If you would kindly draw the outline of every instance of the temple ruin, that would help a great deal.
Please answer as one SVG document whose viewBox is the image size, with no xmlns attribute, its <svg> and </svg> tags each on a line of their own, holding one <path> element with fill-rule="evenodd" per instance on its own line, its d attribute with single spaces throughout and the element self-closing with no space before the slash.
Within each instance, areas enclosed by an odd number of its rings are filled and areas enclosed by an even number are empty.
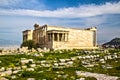
<svg viewBox="0 0 120 80">
<path fill-rule="evenodd" d="M 45 25 L 41 26 L 37 24 L 34 25 L 34 30 L 27 30 L 23 31 L 23 41 L 30 40 L 36 41 L 34 42 L 36 43 L 38 47 L 43 48 L 47 48 L 56 50 L 57 49 L 93 49 L 97 48 L 97 40 L 96 31 L 97 31 L 96 27 L 88 28 L 84 29 L 74 28 L 69 28 L 61 27 L 51 26 Z"/>
</svg>

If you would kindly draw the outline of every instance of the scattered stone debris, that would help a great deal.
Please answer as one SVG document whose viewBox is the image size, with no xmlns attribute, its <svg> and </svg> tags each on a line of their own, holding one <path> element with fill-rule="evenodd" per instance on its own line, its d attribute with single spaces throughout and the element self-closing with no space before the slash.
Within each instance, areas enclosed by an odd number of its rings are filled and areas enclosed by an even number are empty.
<svg viewBox="0 0 120 80">
<path fill-rule="evenodd" d="M 79 76 L 92 77 L 94 77 L 98 80 L 117 80 L 118 78 L 119 77 L 113 76 L 109 76 L 105 74 L 101 74 L 88 72 L 78 71 L 76 71 L 76 74 Z"/>
</svg>

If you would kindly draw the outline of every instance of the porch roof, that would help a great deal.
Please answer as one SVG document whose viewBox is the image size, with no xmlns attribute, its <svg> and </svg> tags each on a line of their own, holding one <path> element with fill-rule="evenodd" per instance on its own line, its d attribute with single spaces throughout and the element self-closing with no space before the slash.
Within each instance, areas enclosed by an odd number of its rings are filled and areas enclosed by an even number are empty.
<svg viewBox="0 0 120 80">
<path fill-rule="evenodd" d="M 47 33 L 68 33 L 70 31 L 62 30 L 48 30 Z"/>
</svg>

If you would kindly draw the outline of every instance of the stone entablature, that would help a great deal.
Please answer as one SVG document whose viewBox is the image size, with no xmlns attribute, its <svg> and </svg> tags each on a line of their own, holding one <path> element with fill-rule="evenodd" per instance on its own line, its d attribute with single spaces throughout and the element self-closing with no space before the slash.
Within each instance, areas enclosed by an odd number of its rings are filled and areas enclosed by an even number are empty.
<svg viewBox="0 0 120 80">
<path fill-rule="evenodd" d="M 34 30 L 29 30 L 23 31 L 23 41 L 27 40 L 31 40 L 35 41 L 35 43 L 39 46 L 37 47 L 43 48 L 45 47 L 51 49 L 75 49 L 73 48 L 78 49 L 92 49 L 97 48 L 96 33 L 97 30 L 96 27 L 89 28 L 85 29 L 69 28 L 59 27 L 54 26 L 50 26 L 46 25 L 40 26 L 37 24 L 34 25 Z"/>
</svg>

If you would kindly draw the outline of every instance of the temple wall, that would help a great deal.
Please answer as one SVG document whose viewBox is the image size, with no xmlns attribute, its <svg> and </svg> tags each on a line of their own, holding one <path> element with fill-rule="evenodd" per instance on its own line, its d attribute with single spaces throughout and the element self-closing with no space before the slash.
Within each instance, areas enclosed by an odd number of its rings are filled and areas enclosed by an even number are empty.
<svg viewBox="0 0 120 80">
<path fill-rule="evenodd" d="M 80 49 L 85 49 L 83 48 L 87 49 L 96 48 L 96 40 L 94 40 L 95 38 L 93 37 L 97 37 L 93 35 L 96 33 L 96 32 L 92 30 L 84 30 L 80 29 L 82 30 L 78 29 L 64 28 L 52 27 L 48 27 L 48 30 L 54 30 L 52 29 L 57 30 L 64 30 L 69 31 L 68 40 L 69 41 L 62 42 L 54 41 L 53 44 L 53 48 L 56 49 L 71 49 L 75 48 Z"/>
<path fill-rule="evenodd" d="M 71 49 L 76 48 L 78 49 L 87 48 L 85 49 L 89 48 L 93 48 L 97 46 L 93 46 L 93 38 L 94 40 L 93 36 L 93 32 L 91 31 L 84 31 L 82 30 L 78 31 L 74 30 L 70 30 L 68 38 L 68 41 L 64 42 L 54 42 L 54 46 L 53 44 L 54 48 L 62 49 L 66 48 L 64 49 Z"/>
</svg>

